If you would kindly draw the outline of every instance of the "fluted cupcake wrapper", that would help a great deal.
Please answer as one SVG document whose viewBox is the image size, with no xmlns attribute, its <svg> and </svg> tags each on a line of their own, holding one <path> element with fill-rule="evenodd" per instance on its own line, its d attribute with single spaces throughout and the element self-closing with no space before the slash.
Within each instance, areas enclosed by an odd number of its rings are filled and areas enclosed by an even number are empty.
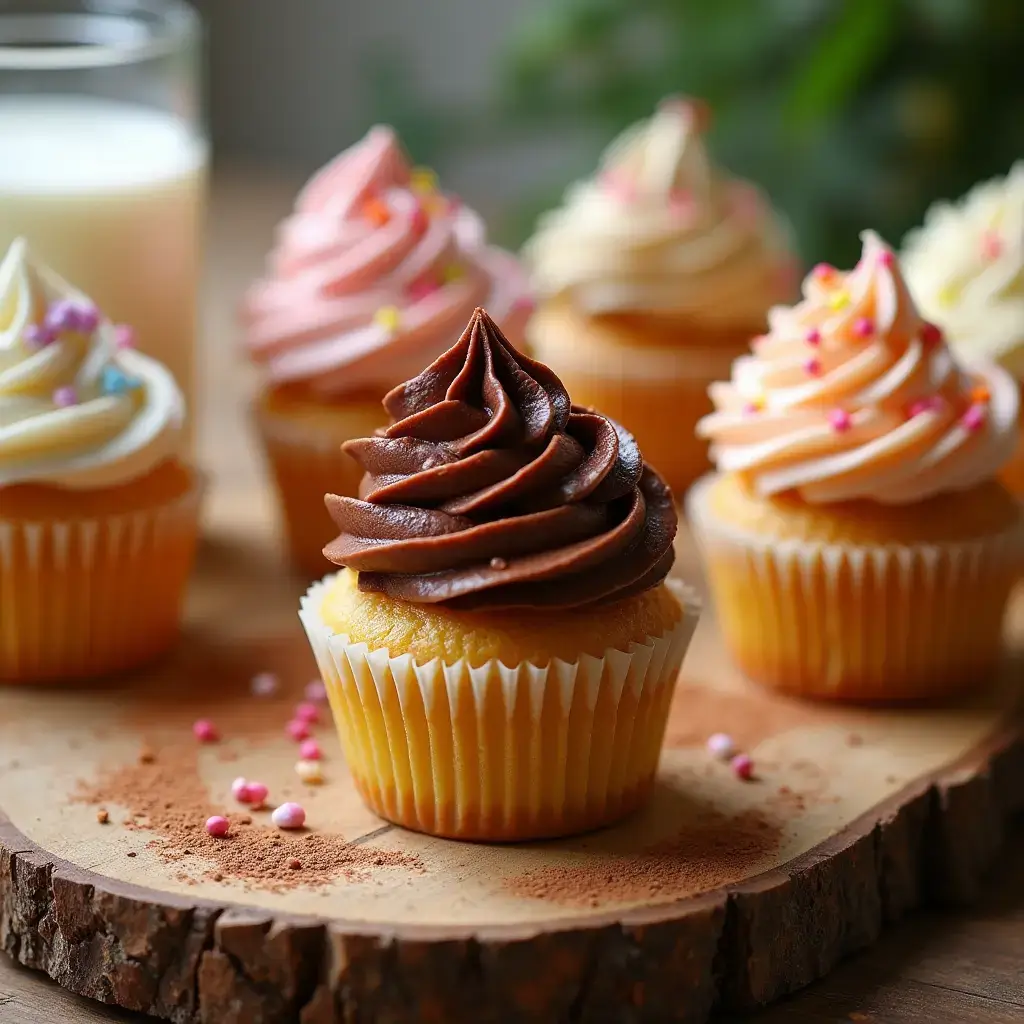
<svg viewBox="0 0 1024 1024">
<path fill-rule="evenodd" d="M 629 651 L 607 650 L 602 657 L 583 655 L 574 662 L 555 660 L 545 668 L 526 663 L 511 668 L 494 659 L 473 668 L 464 659 L 448 665 L 437 659 L 421 665 L 410 655 L 394 656 L 330 631 L 319 611 L 329 579 L 314 585 L 302 599 L 300 615 L 324 680 L 348 765 L 365 802 L 379 815 L 406 827 L 438 835 L 469 839 L 516 840 L 569 834 L 611 823 L 644 802 L 653 784 L 669 708 L 682 661 L 699 613 L 690 595 L 682 594 L 684 615 L 678 624 L 661 636 L 630 645 Z"/>
<path fill-rule="evenodd" d="M 0 519 L 0 682 L 66 681 L 100 676 L 134 667 L 162 654 L 175 640 L 179 630 L 183 599 L 197 544 L 203 483 L 198 478 L 190 490 L 180 497 L 149 509 L 95 518 L 30 521 Z"/>
<path fill-rule="evenodd" d="M 999 661 L 1002 649 L 1002 625 L 1009 594 L 1024 564 L 1024 518 L 1009 530 L 967 542 L 909 545 L 832 544 L 763 538 L 721 522 L 707 510 L 705 496 L 713 478 L 706 478 L 691 489 L 687 502 L 688 516 L 702 552 L 724 640 L 738 666 L 755 681 L 802 696 L 880 702 L 926 700 L 983 685 Z"/>
</svg>

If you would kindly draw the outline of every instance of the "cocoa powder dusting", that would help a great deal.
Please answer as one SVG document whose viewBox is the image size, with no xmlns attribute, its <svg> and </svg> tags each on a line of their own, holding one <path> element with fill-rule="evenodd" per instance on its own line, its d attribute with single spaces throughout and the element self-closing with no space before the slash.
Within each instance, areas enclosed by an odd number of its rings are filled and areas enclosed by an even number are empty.
<svg viewBox="0 0 1024 1024">
<path fill-rule="evenodd" d="M 544 900 L 567 906 L 597 907 L 610 903 L 686 897 L 709 891 L 746 877 L 759 868 L 779 846 L 782 837 L 778 826 L 757 809 L 730 816 L 707 808 L 677 838 L 655 844 L 636 854 L 617 854 L 601 857 L 599 865 L 591 866 L 586 862 L 537 869 L 506 880 L 503 887 L 517 896 Z"/>
<path fill-rule="evenodd" d="M 129 831 L 149 830 L 156 836 L 148 845 L 165 863 L 182 865 L 176 876 L 180 881 L 195 885 L 201 878 L 212 881 L 241 881 L 245 886 L 273 891 L 322 886 L 338 879 L 357 880 L 366 878 L 374 867 L 400 867 L 422 871 L 420 859 L 400 852 L 347 843 L 341 835 L 321 833 L 305 829 L 285 833 L 270 825 L 255 822 L 250 814 L 227 813 L 231 829 L 226 837 L 214 838 L 206 833 L 204 823 L 211 815 L 225 812 L 212 804 L 209 793 L 199 774 L 195 746 L 176 743 L 158 750 L 154 744 L 146 744 L 147 758 L 102 770 L 94 781 L 80 780 L 72 799 L 91 804 L 118 805 L 130 811 L 123 824 Z M 185 859 L 195 857 L 197 863 L 184 865 Z"/>
</svg>

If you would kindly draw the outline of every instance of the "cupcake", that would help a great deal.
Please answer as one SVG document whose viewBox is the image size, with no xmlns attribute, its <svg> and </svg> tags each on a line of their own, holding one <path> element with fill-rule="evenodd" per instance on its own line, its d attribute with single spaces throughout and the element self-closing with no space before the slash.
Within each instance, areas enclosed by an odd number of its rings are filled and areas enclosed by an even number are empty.
<svg viewBox="0 0 1024 1024">
<path fill-rule="evenodd" d="M 862 259 L 849 274 L 821 264 L 806 278 L 802 303 L 772 312 L 768 334 L 753 341 L 751 354 L 736 361 L 731 382 L 711 387 L 715 411 L 698 424 L 720 472 L 695 484 L 687 501 L 691 522 L 701 546 L 726 645 L 743 671 L 757 682 L 802 696 L 883 702 L 928 699 L 980 684 L 1000 657 L 1002 619 L 1010 590 L 1024 558 L 1024 522 L 1019 504 L 995 478 L 1015 444 L 1019 394 L 1010 376 L 994 364 L 959 365 L 937 328 L 919 317 L 892 251 L 872 232 L 864 232 Z"/>
<path fill-rule="evenodd" d="M 645 454 L 679 494 L 708 467 L 706 446 L 694 436 L 694 424 L 711 408 L 707 398 L 708 383 L 722 377 L 753 336 L 763 331 L 769 306 L 792 297 L 797 276 L 786 230 L 755 186 L 731 178 L 711 166 L 702 139 L 706 116 L 702 107 L 686 100 L 665 101 L 653 117 L 630 128 L 605 152 L 597 178 L 571 187 L 562 208 L 545 216 L 524 252 L 541 305 L 526 330 L 535 355 L 557 371 L 577 402 L 601 409 L 633 432 Z"/>
<path fill-rule="evenodd" d="M 955 353 L 967 359 L 981 358 L 998 362 L 1021 384 L 1024 380 L 1024 161 L 1017 163 L 1006 177 L 978 185 L 958 203 L 938 203 L 928 211 L 923 227 L 910 233 L 904 241 L 903 263 L 911 293 L 925 316 L 944 330 Z M 1003 470 L 1002 480 L 1018 494 L 1024 494 L 1024 442 Z"/>
<path fill-rule="evenodd" d="M 487 314 L 478 308 L 458 343 L 415 378 L 385 396 L 390 425 L 380 435 L 350 442 L 345 449 L 366 472 L 359 498 L 331 494 L 325 499 L 339 534 L 323 553 L 343 570 L 309 589 L 300 613 L 324 679 L 351 773 L 365 801 L 378 814 L 407 828 L 462 839 L 521 840 L 583 831 L 615 821 L 642 803 L 651 791 L 675 681 L 696 620 L 695 604 L 679 583 L 665 579 L 672 565 L 676 514 L 670 491 L 623 429 L 599 413 L 572 406 L 563 385 L 549 369 L 517 352 Z"/>
<path fill-rule="evenodd" d="M 171 374 L 156 361 L 130 350 L 131 330 L 109 323 L 90 300 L 32 258 L 25 242 L 17 239 L 0 265 L 0 680 L 7 682 L 63 681 L 101 675 L 140 665 L 166 650 L 177 636 L 183 595 L 197 542 L 201 481 L 180 459 L 185 404 Z"/>
<path fill-rule="evenodd" d="M 340 449 L 344 441 L 366 435 L 387 423 L 380 403 L 385 393 L 443 352 L 479 303 L 487 302 L 513 338 L 521 334 L 528 311 L 524 275 L 514 257 L 488 245 L 480 217 L 437 189 L 431 172 L 411 167 L 391 128 L 379 127 L 313 177 L 299 195 L 293 214 L 281 225 L 265 278 L 251 288 L 242 306 L 247 350 L 264 371 L 265 386 L 255 402 L 256 419 L 277 485 L 291 555 L 298 568 L 319 577 L 326 568 L 321 549 L 335 534 L 322 499 L 327 490 L 356 495 L 362 470 Z"/>
</svg>

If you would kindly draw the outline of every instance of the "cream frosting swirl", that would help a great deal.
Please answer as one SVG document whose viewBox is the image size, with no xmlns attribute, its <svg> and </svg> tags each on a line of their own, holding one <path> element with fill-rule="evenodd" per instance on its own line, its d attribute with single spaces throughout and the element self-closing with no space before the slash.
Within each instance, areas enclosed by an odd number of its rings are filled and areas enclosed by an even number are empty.
<svg viewBox="0 0 1024 1024">
<path fill-rule="evenodd" d="M 794 491 L 811 503 L 867 499 L 886 504 L 907 504 L 944 492 L 962 490 L 992 478 L 1015 449 L 1019 391 L 1011 377 L 994 363 L 961 368 L 945 343 L 941 331 L 918 315 L 892 250 L 873 232 L 864 232 L 862 259 L 849 274 L 821 264 L 804 280 L 804 300 L 794 307 L 778 307 L 770 312 L 768 333 L 752 342 L 752 354 L 735 361 L 731 382 L 712 385 L 710 392 L 716 410 L 698 423 L 698 435 L 711 439 L 711 455 L 721 471 L 742 473 L 762 496 Z"/>
<path fill-rule="evenodd" d="M 714 328 L 748 327 L 761 330 L 768 307 L 793 296 L 797 274 L 787 231 L 762 194 L 749 183 L 730 178 L 711 165 L 701 136 L 706 118 L 702 105 L 679 99 L 665 101 L 651 118 L 628 128 L 604 153 L 597 178 L 570 186 L 562 207 L 544 216 L 524 253 L 539 295 L 569 294 L 577 306 L 589 314 L 644 313 L 688 320 Z"/>
<path fill-rule="evenodd" d="M 386 391 L 410 377 L 446 349 L 477 306 L 486 304 L 509 336 L 520 337 L 530 310 L 525 275 L 513 255 L 488 245 L 482 219 L 455 199 L 438 191 L 432 175 L 422 169 L 412 169 L 392 129 L 380 125 L 311 178 L 298 197 L 294 211 L 280 226 L 267 274 L 248 291 L 242 311 L 248 349 L 273 384 L 302 384 L 318 397 L 331 398 L 363 390 Z"/>
<path fill-rule="evenodd" d="M 1024 377 L 1024 161 L 1019 161 L 1005 178 L 997 178 L 977 185 L 958 203 L 936 203 L 927 213 L 923 227 L 911 232 L 904 241 L 903 260 L 908 284 L 923 313 L 944 328 L 954 348 L 966 356 L 995 359 L 1019 377 Z"/>
<path fill-rule="evenodd" d="M 185 402 L 170 372 L 159 363 L 125 347 L 127 333 L 103 317 L 90 300 L 48 268 L 32 260 L 24 239 L 14 241 L 0 267 L 0 487 L 34 481 L 78 490 L 118 485 L 138 478 L 181 450 Z"/>
</svg>

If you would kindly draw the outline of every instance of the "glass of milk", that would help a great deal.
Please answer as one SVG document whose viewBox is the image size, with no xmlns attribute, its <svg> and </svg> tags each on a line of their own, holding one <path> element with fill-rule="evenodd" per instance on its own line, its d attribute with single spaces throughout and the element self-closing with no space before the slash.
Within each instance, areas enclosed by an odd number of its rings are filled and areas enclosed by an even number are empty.
<svg viewBox="0 0 1024 1024">
<path fill-rule="evenodd" d="M 172 369 L 191 407 L 195 389 L 196 312 L 207 151 L 203 122 L 201 25 L 194 8 L 180 0 L 0 0 L 0 246 L 4 251 L 15 237 L 24 236 L 38 256 L 97 302 L 110 318 L 134 328 L 139 347 Z"/>
</svg>

